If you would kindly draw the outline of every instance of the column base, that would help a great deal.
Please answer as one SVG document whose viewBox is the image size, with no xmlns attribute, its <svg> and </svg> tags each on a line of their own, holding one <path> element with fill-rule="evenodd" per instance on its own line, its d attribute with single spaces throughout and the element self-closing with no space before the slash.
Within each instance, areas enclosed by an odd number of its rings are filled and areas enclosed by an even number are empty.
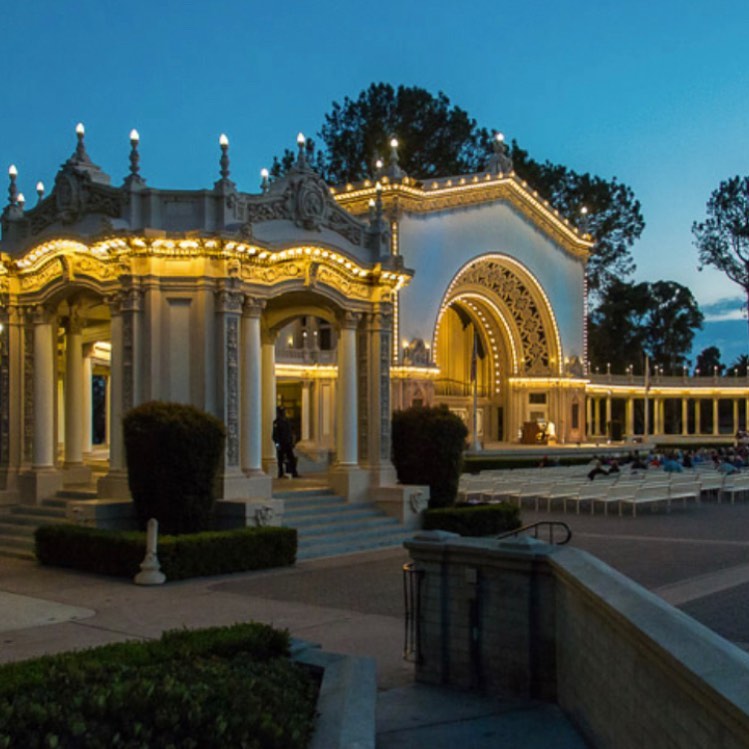
<svg viewBox="0 0 749 749">
<path fill-rule="evenodd" d="M 373 487 L 390 486 L 397 484 L 397 474 L 395 468 L 389 460 L 378 465 L 372 465 L 367 468 L 371 478 L 371 484 Z"/>
<path fill-rule="evenodd" d="M 102 498 L 119 499 L 130 499 L 131 497 L 128 481 L 128 476 L 127 471 L 121 470 L 114 470 L 98 480 L 97 485 L 97 495 Z"/>
<path fill-rule="evenodd" d="M 60 471 L 53 467 L 39 467 L 20 474 L 19 481 L 20 497 L 22 501 L 38 503 L 43 499 L 53 498 L 63 485 L 63 477 Z"/>
<path fill-rule="evenodd" d="M 234 499 L 270 499 L 272 492 L 272 480 L 270 476 L 262 473 L 249 476 L 238 470 L 232 470 L 219 476 L 219 486 L 217 498 L 225 500 Z"/>
<path fill-rule="evenodd" d="M 348 503 L 355 504 L 370 502 L 371 477 L 369 472 L 357 466 L 337 465 L 328 474 L 330 486 L 336 494 L 345 498 Z"/>
<path fill-rule="evenodd" d="M 88 484 L 91 480 L 92 476 L 92 472 L 90 467 L 82 463 L 63 464 L 63 483 L 65 487 L 74 484 Z"/>
</svg>

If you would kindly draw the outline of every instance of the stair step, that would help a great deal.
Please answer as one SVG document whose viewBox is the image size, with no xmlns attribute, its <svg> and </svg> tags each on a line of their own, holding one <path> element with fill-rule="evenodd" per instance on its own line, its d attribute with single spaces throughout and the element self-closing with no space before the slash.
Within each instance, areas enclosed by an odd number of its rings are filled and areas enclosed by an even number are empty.
<svg viewBox="0 0 749 749">
<path fill-rule="evenodd" d="M 98 498 L 98 493 L 96 489 L 92 488 L 69 488 L 60 490 L 56 494 L 57 499 L 44 500 L 44 503 L 63 502 L 70 499 L 77 500 L 90 500 Z"/>
<path fill-rule="evenodd" d="M 14 535 L 9 535 L 4 532 L 0 532 L 0 546 L 24 550 L 24 549 L 33 550 L 34 546 L 34 542 L 32 537 L 27 538 L 25 537 L 18 537 Z"/>
<path fill-rule="evenodd" d="M 45 519 L 50 518 L 60 518 L 64 519 L 66 516 L 66 511 L 64 507 L 51 507 L 43 505 L 17 505 L 12 507 L 10 511 L 12 515 L 19 516 L 31 516 L 40 517 Z"/>
<path fill-rule="evenodd" d="M 39 524 L 23 523 L 10 523 L 0 521 L 0 535 L 7 535 L 32 538 L 35 531 Z"/>
<path fill-rule="evenodd" d="M 58 494 L 58 498 L 43 499 L 40 504 L 45 507 L 66 508 L 68 502 L 63 498 L 59 498 L 59 492 Z"/>
<path fill-rule="evenodd" d="M 297 527 L 300 538 L 310 538 L 346 534 L 351 536 L 362 533 L 369 533 L 399 529 L 399 525 L 394 518 L 376 516 L 363 522 L 351 521 L 341 518 L 339 522 L 309 526 Z"/>
<path fill-rule="evenodd" d="M 272 498 L 289 500 L 302 499 L 313 497 L 314 498 L 331 496 L 335 496 L 333 490 L 327 487 L 316 487 L 318 488 L 292 489 L 272 492 Z"/>
<path fill-rule="evenodd" d="M 355 553 L 380 549 L 400 547 L 411 535 L 407 532 L 403 531 L 396 535 L 384 537 L 375 540 L 366 540 L 352 541 L 342 540 L 337 542 L 323 543 L 307 546 L 299 546 L 297 557 L 299 561 L 339 555 L 350 553 Z"/>
<path fill-rule="evenodd" d="M 287 509 L 284 513 L 285 520 L 289 520 L 289 526 L 294 523 L 305 524 L 319 524 L 324 522 L 328 519 L 335 520 L 341 517 L 356 518 L 383 517 L 376 509 L 368 508 L 360 508 L 343 511 L 339 508 L 301 511 L 296 510 L 289 512 Z"/>
</svg>

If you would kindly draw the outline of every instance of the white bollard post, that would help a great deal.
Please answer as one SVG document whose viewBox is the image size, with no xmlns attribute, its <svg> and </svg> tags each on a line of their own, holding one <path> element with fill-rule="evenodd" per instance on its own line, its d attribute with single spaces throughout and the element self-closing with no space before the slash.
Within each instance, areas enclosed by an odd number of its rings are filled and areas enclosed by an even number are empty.
<svg viewBox="0 0 749 749">
<path fill-rule="evenodd" d="M 155 518 L 151 518 L 148 522 L 147 527 L 147 534 L 146 555 L 140 566 L 141 570 L 134 578 L 135 583 L 141 585 L 154 585 L 163 584 L 166 579 L 165 575 L 160 571 L 160 566 L 157 555 L 158 527 L 158 522 Z"/>
</svg>

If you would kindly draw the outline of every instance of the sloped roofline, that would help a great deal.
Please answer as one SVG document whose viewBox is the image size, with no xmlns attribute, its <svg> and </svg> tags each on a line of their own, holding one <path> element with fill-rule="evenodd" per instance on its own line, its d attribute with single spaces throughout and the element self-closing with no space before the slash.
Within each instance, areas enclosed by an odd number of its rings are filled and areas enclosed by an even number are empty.
<svg viewBox="0 0 749 749">
<path fill-rule="evenodd" d="M 396 209 L 405 213 L 423 214 L 500 201 L 508 202 L 555 242 L 572 255 L 583 260 L 588 260 L 595 243 L 591 236 L 572 224 L 565 218 L 525 182 L 512 171 L 506 174 L 486 172 L 428 180 L 421 182 L 406 176 L 398 180 L 392 180 L 385 176 L 377 182 L 370 180 L 330 188 L 332 195 L 341 206 L 356 216 L 367 214 L 370 202 L 379 192 L 385 209 Z"/>
</svg>

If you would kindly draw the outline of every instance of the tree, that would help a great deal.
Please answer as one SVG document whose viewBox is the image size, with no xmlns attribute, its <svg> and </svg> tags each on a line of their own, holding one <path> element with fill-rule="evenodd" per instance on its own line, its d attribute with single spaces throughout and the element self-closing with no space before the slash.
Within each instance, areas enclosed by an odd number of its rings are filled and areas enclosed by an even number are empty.
<svg viewBox="0 0 749 749">
<path fill-rule="evenodd" d="M 323 148 L 311 159 L 317 171 L 331 184 L 359 181 L 372 176 L 377 156 L 387 159 L 391 136 L 399 139 L 398 157 L 400 167 L 412 177 L 424 179 L 477 172 L 484 168 L 492 150 L 491 134 L 441 92 L 435 96 L 422 88 L 373 83 L 355 99 L 345 97 L 342 104 L 334 102 L 319 133 Z M 639 205 L 631 189 L 614 179 L 607 180 L 547 162 L 536 162 L 514 141 L 511 150 L 515 171 L 576 226 L 581 223 L 580 209 L 584 204 L 589 210 L 588 229 L 597 243 L 588 267 L 589 288 L 597 298 L 614 279 L 630 275 L 635 270 L 629 249 L 645 228 Z M 288 149 L 280 159 L 275 158 L 271 172 L 275 177 L 285 173 L 295 161 L 295 154 Z"/>
<path fill-rule="evenodd" d="M 580 174 L 564 166 L 554 164 L 548 161 L 541 163 L 535 161 L 513 140 L 511 153 L 516 172 L 546 198 L 563 215 L 576 225 L 581 225 L 581 210 L 583 206 L 588 210 L 585 229 L 595 238 L 596 245 L 588 264 L 587 273 L 589 291 L 600 300 L 602 294 L 614 280 L 629 276 L 635 271 L 635 265 L 630 252 L 632 245 L 640 237 L 645 225 L 641 212 L 641 207 L 631 188 L 617 181 L 615 177 L 610 181 L 586 173 Z"/>
<path fill-rule="evenodd" d="M 662 367 L 665 372 L 673 372 L 685 365 L 694 337 L 694 331 L 702 326 L 703 316 L 690 290 L 677 282 L 665 281 L 634 283 L 613 279 L 601 297 L 600 304 L 591 312 L 589 330 L 589 350 L 591 361 L 600 369 L 610 363 L 613 372 L 624 372 L 630 365 L 637 374 L 643 371 L 643 359 L 646 354 L 651 358 L 653 365 Z"/>
<path fill-rule="evenodd" d="M 706 207 L 707 211 L 707 219 L 703 222 L 695 222 L 692 227 L 695 243 L 699 251 L 700 270 L 706 266 L 714 267 L 727 275 L 729 279 L 741 287 L 747 305 L 749 308 L 749 178 L 736 176 L 720 183 L 719 187 L 712 193 Z"/>
<path fill-rule="evenodd" d="M 719 374 L 722 374 L 725 369 L 725 365 L 721 361 L 721 351 L 715 346 L 709 346 L 701 351 L 696 358 L 695 367 L 695 374 L 699 373 L 707 376 L 712 375 L 716 368 Z"/>
<path fill-rule="evenodd" d="M 742 376 L 749 376 L 749 354 L 740 354 L 737 358 L 729 367 L 729 372 L 736 372 L 737 375 Z"/>
<path fill-rule="evenodd" d="M 399 86 L 396 90 L 389 84 L 373 83 L 355 99 L 345 97 L 342 104 L 334 102 L 322 125 L 320 136 L 324 144 L 324 154 L 318 154 L 316 165 L 324 178 L 333 185 L 365 179 L 373 174 L 377 157 L 385 159 L 390 152 L 390 142 L 393 136 L 399 140 L 398 154 L 399 165 L 407 173 L 420 178 L 428 178 L 473 172 L 481 169 L 491 150 L 491 135 L 457 106 L 452 106 L 448 97 L 440 91 L 435 97 L 423 88 Z M 273 174 L 284 173 L 293 162 L 294 154 L 288 150 L 280 160 L 274 160 Z"/>
</svg>

